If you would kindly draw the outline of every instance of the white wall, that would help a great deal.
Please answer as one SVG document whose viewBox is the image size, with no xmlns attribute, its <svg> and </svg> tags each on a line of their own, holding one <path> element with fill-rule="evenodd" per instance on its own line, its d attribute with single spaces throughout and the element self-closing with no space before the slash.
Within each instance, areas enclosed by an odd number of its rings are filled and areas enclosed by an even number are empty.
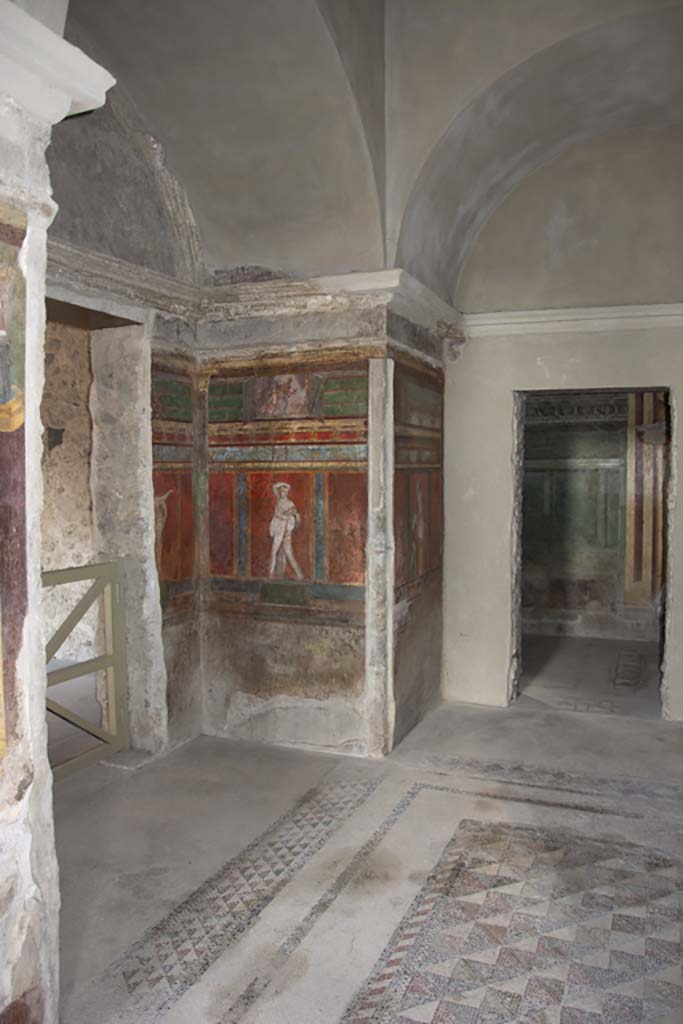
<svg viewBox="0 0 683 1024">
<path fill-rule="evenodd" d="M 445 699 L 504 706 L 511 697 L 511 662 L 514 648 L 512 627 L 513 515 L 515 484 L 513 457 L 514 395 L 516 391 L 562 389 L 670 387 L 673 415 L 671 460 L 672 496 L 683 471 L 683 425 L 677 413 L 683 394 L 683 316 L 661 317 L 661 327 L 636 317 L 596 328 L 583 319 L 571 326 L 548 323 L 496 328 L 498 334 L 471 338 L 459 360 L 446 368 L 445 489 L 444 659 L 443 690 Z M 678 501 L 670 510 L 666 648 L 662 695 L 664 717 L 683 719 L 683 527 Z"/>
</svg>

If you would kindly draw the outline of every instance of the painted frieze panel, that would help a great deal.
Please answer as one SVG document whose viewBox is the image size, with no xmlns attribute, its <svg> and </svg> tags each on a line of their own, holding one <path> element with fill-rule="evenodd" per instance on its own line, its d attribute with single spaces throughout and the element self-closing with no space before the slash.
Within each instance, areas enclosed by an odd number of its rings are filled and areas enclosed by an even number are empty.
<svg viewBox="0 0 683 1024">
<path fill-rule="evenodd" d="M 24 237 L 24 220 L 14 211 L 0 206 L 0 479 L 3 483 L 0 487 L 0 758 L 4 755 L 8 740 L 15 727 L 16 705 L 16 667 L 21 645 L 23 626 L 27 608 L 27 576 L 25 498 L 24 385 L 25 294 L 24 279 L 18 264 L 18 253 Z"/>
<path fill-rule="evenodd" d="M 236 603 L 261 606 L 296 606 L 312 610 L 342 605 L 347 613 L 355 614 L 349 605 L 363 601 L 367 521 L 367 368 L 365 363 L 297 370 L 280 367 L 272 372 L 243 376 L 217 375 L 210 380 L 208 396 L 209 440 L 209 502 L 210 566 L 213 590 Z"/>
<path fill-rule="evenodd" d="M 296 374 L 290 374 L 254 377 L 246 382 L 246 403 L 248 411 L 248 418 L 252 420 L 270 420 L 312 418 L 320 416 L 321 376 L 312 373 Z"/>
</svg>

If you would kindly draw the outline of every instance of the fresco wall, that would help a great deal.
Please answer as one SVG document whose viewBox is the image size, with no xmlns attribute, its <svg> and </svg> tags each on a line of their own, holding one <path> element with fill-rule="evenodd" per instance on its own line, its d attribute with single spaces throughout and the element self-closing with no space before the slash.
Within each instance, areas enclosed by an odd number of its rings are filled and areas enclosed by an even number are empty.
<svg viewBox="0 0 683 1024">
<path fill-rule="evenodd" d="M 394 432 L 395 438 L 394 507 L 395 579 L 394 695 L 396 703 L 395 743 L 399 741 L 438 698 L 440 688 L 442 623 L 441 600 L 443 538 L 443 377 L 439 372 L 413 368 L 396 362 L 394 374 Z"/>
<path fill-rule="evenodd" d="M 193 417 L 195 399 L 192 379 L 189 373 L 155 364 L 152 373 L 151 391 L 155 533 L 155 553 L 163 614 L 163 638 L 167 677 L 168 726 L 171 743 L 177 743 L 197 733 L 201 695 L 198 606 L 196 581 L 197 575 L 194 475 L 196 470 Z"/>
<path fill-rule="evenodd" d="M 360 695 L 364 683 L 364 646 L 365 551 L 367 524 L 367 363 L 344 362 L 303 367 L 299 357 L 295 370 L 285 364 L 260 372 L 223 369 L 211 378 L 208 390 L 208 528 L 210 589 L 207 647 L 209 718 L 213 726 L 226 721 L 240 704 L 233 694 L 248 694 L 257 699 L 292 696 L 321 700 Z"/>
<path fill-rule="evenodd" d="M 16 725 L 16 664 L 20 649 L 27 606 L 26 520 L 25 509 L 24 368 L 25 294 L 24 279 L 18 266 L 18 254 L 25 232 L 12 221 L 4 224 L 0 206 L 0 482 L 0 642 L 0 760 L 3 756 Z"/>
</svg>

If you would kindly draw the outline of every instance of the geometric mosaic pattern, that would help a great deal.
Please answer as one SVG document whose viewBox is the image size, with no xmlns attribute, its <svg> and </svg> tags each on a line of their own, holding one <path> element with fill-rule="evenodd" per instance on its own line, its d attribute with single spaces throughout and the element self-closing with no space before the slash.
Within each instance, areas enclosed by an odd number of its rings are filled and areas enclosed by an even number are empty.
<svg viewBox="0 0 683 1024">
<path fill-rule="evenodd" d="M 683 863 L 630 843 L 589 838 L 571 830 L 471 821 L 463 821 L 390 941 L 372 973 L 342 1018 L 343 1024 L 608 1024 L 681 1024 L 683 1020 Z"/>
<path fill-rule="evenodd" d="M 294 807 L 204 883 L 165 918 L 146 932 L 106 973 L 123 977 L 130 998 L 114 1019 L 138 1024 L 158 1019 L 256 919 L 265 907 L 343 823 L 369 796 L 382 779 L 379 774 L 372 776 L 347 770 L 343 776 L 334 775 L 306 794 Z"/>
</svg>

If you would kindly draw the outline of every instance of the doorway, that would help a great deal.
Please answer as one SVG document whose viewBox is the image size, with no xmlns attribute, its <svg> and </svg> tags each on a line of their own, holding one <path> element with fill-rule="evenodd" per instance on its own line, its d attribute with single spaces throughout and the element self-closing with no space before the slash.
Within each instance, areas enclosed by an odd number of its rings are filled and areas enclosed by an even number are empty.
<svg viewBox="0 0 683 1024">
<path fill-rule="evenodd" d="M 131 325 L 130 321 L 60 301 L 46 299 L 45 372 L 41 411 L 43 427 L 43 506 L 41 520 L 43 587 L 42 608 L 48 675 L 47 723 L 48 755 L 55 779 L 96 762 L 127 744 L 127 708 L 122 563 L 111 559 L 96 524 L 95 503 L 97 484 L 93 456 L 95 430 L 107 430 L 101 423 L 96 427 L 92 418 L 91 393 L 94 383 L 92 359 L 93 332 Z"/>
<path fill-rule="evenodd" d="M 532 392 L 524 395 L 524 447 L 522 476 L 521 671 L 519 691 L 524 700 L 561 710 L 655 718 L 661 717 L 660 688 L 665 614 L 666 528 L 670 426 L 669 396 L 666 389 Z"/>
</svg>

